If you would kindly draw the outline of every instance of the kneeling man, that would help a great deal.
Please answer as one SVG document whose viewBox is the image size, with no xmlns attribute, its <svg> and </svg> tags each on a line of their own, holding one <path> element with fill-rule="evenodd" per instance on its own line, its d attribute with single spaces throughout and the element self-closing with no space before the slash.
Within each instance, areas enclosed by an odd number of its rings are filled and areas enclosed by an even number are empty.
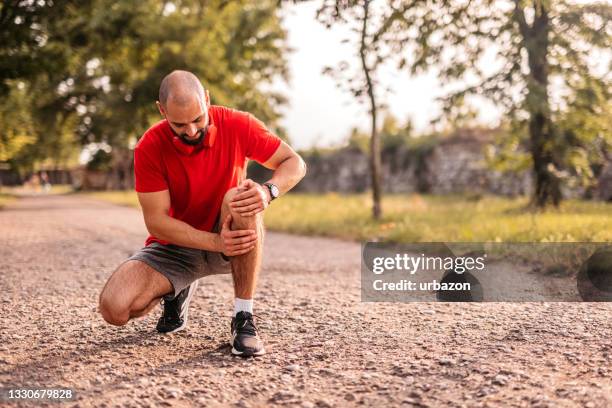
<svg viewBox="0 0 612 408">
<path fill-rule="evenodd" d="M 100 295 L 99 306 L 103 319 L 114 325 L 125 325 L 129 319 L 145 315 L 161 301 L 163 305 L 163 312 L 156 329 L 163 333 L 175 332 L 185 328 L 188 317 L 188 307 L 197 286 L 198 279 L 211 274 L 232 273 L 235 297 L 234 316 L 231 322 L 232 354 L 248 357 L 265 354 L 265 350 L 253 318 L 253 299 L 257 277 L 261 264 L 264 233 L 263 212 L 273 200 L 289 190 L 305 175 L 306 167 L 301 157 L 250 114 L 219 106 L 211 106 L 208 93 L 194 74 L 186 71 L 174 71 L 165 77 L 160 85 L 158 107 L 164 119 L 147 130 L 136 146 L 134 154 L 135 186 L 149 234 L 144 247 L 121 264 L 108 280 Z M 272 178 L 262 185 L 245 178 L 248 159 L 252 159 L 274 171 Z"/>
</svg>

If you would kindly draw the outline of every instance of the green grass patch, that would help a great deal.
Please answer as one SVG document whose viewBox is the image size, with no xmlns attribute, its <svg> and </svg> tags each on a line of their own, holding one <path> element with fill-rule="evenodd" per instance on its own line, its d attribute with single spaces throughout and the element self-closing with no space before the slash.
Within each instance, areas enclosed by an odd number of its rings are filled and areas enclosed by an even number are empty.
<svg viewBox="0 0 612 408">
<path fill-rule="evenodd" d="M 0 191 L 0 210 L 5 206 L 12 201 L 16 199 L 16 198 L 14 195 Z"/>
<path fill-rule="evenodd" d="M 388 195 L 383 198 L 383 218 L 379 222 L 371 219 L 371 198 L 367 195 L 346 195 L 332 194 L 320 195 L 290 194 L 274 203 L 272 209 L 266 213 L 266 225 L 271 229 L 298 233 L 331 236 L 359 240 L 377 240 L 400 242 L 428 242 L 432 241 L 475 242 L 595 242 L 612 240 L 612 205 L 604 202 L 565 201 L 559 209 L 536 213 L 525 210 L 528 202 L 526 198 L 513 199 L 497 197 L 474 199 L 457 196 Z"/>
<path fill-rule="evenodd" d="M 267 229 L 300 234 L 326 236 L 354 240 L 374 240 L 401 242 L 429 242 L 433 241 L 462 242 L 612 242 L 612 203 L 571 200 L 563 202 L 561 208 L 538 212 L 526 211 L 528 198 L 515 198 L 489 197 L 473 198 L 462 196 L 434 196 L 413 194 L 386 195 L 383 200 L 383 219 L 375 222 L 371 217 L 371 200 L 368 194 L 295 194 L 291 193 L 274 202 L 264 215 Z M 139 206 L 134 192 L 95 192 L 85 195 L 123 205 Z"/>
<path fill-rule="evenodd" d="M 133 191 L 101 191 L 99 192 L 82 192 L 78 193 L 78 194 L 93 198 L 102 200 L 110 202 L 115 204 L 133 207 L 140 208 L 140 207 L 136 193 Z"/>
<path fill-rule="evenodd" d="M 74 192 L 74 190 L 72 186 L 68 184 L 53 184 L 51 188 L 46 194 L 57 195 L 69 194 L 73 192 Z"/>
</svg>

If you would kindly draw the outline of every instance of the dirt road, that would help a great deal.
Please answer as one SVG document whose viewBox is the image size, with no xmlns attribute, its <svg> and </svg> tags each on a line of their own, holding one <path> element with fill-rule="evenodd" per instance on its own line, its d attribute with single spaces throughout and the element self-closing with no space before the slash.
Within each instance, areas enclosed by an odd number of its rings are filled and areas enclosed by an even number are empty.
<svg viewBox="0 0 612 408">
<path fill-rule="evenodd" d="M 24 197 L 0 211 L 0 281 L 2 313 L 0 317 L 0 387 L 62 387 L 75 389 L 78 399 L 66 405 L 91 406 L 256 406 L 283 405 L 309 407 L 344 406 L 565 406 L 612 407 L 612 304 L 578 303 L 495 303 L 473 304 L 417 303 L 360 303 L 359 244 L 334 240 L 269 233 L 266 242 L 266 256 L 255 305 L 269 354 L 261 358 L 245 360 L 230 356 L 228 342 L 233 297 L 230 276 L 216 276 L 202 280 L 191 307 L 189 329 L 173 335 L 159 335 L 153 330 L 161 309 L 119 328 L 107 325 L 97 312 L 97 296 L 107 277 L 120 262 L 143 244 L 146 231 L 139 211 L 75 196 Z"/>
</svg>

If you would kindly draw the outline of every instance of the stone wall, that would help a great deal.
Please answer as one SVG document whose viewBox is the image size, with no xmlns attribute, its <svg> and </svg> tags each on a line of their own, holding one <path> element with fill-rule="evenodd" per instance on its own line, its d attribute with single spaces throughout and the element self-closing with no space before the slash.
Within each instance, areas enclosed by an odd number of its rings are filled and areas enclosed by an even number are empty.
<svg viewBox="0 0 612 408">
<path fill-rule="evenodd" d="M 345 193 L 354 192 L 362 192 L 368 189 L 370 185 L 370 180 L 369 165 L 367 156 L 358 149 L 351 148 L 347 148 L 330 154 L 311 155 L 306 158 L 308 169 L 307 175 L 300 183 L 297 187 L 297 191 L 316 192 L 328 192 L 332 191 Z"/>
<path fill-rule="evenodd" d="M 529 194 L 531 187 L 531 177 L 526 173 L 518 175 L 503 174 L 489 170 L 484 163 L 483 147 L 492 139 L 492 133 L 477 132 L 465 130 L 428 148 L 415 151 L 404 146 L 382 152 L 383 189 L 388 193 L 405 193 L 416 192 L 440 194 L 451 193 L 489 193 L 505 195 Z M 304 180 L 296 187 L 296 191 L 311 192 L 363 192 L 370 187 L 368 155 L 356 148 L 344 148 L 337 151 L 304 156 L 308 166 L 308 173 Z"/>
<path fill-rule="evenodd" d="M 510 196 L 530 194 L 532 187 L 532 178 L 529 172 L 515 173 L 503 173 L 491 170 L 485 163 L 484 148 L 492 141 L 493 133 L 480 131 L 465 130 L 447 139 L 443 140 L 432 151 L 427 160 L 428 165 L 427 176 L 431 187 L 429 193 L 489 193 Z"/>
<path fill-rule="evenodd" d="M 504 173 L 489 169 L 484 160 L 484 147 L 493 141 L 494 131 L 466 129 L 458 132 L 419 152 L 402 147 L 382 153 L 383 180 L 383 190 L 388 193 L 406 193 L 415 192 L 439 194 L 458 193 L 494 194 L 507 196 L 530 195 L 533 188 L 533 179 L 530 172 L 514 173 Z M 309 154 L 304 157 L 308 166 L 307 176 L 296 187 L 296 191 L 307 192 L 327 192 L 332 191 L 345 193 L 366 191 L 370 187 L 369 164 L 367 154 L 355 148 L 345 148 L 333 152 Z M 612 162 L 604 168 L 599 180 L 599 184 L 592 197 L 612 201 Z M 564 190 L 565 197 L 577 197 L 583 195 L 581 191 Z"/>
</svg>

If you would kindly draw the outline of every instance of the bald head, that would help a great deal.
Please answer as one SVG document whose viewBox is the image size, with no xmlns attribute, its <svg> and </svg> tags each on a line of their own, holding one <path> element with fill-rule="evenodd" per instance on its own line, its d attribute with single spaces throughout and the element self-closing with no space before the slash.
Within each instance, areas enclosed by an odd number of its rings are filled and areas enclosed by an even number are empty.
<svg viewBox="0 0 612 408">
<path fill-rule="evenodd" d="M 192 102 L 194 98 L 198 98 L 200 103 L 204 104 L 204 89 L 199 79 L 192 73 L 188 71 L 179 70 L 175 70 L 162 79 L 159 91 L 159 101 L 163 107 L 167 106 L 168 102 L 182 106 L 184 106 Z"/>
</svg>

